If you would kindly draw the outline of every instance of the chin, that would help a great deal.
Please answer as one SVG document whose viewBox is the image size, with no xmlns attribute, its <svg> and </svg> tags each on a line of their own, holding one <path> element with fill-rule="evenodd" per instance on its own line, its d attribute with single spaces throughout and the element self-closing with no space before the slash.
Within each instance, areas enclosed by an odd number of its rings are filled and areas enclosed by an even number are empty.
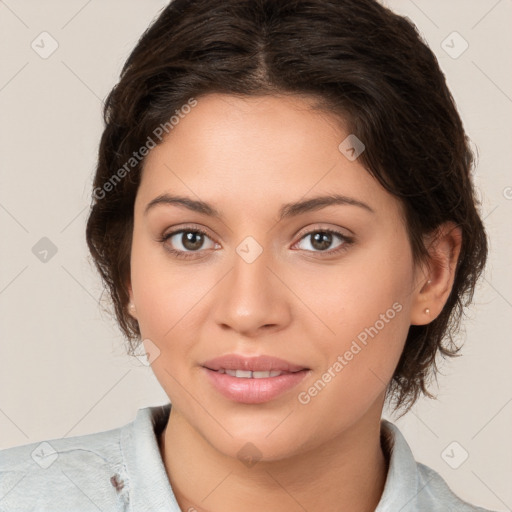
<svg viewBox="0 0 512 512">
<path fill-rule="evenodd" d="M 232 437 L 223 430 L 221 434 L 216 430 L 217 435 L 211 435 L 214 433 L 209 429 L 200 433 L 210 445 L 225 456 L 238 459 L 249 467 L 256 462 L 273 462 L 290 458 L 307 450 L 308 446 L 318 444 L 319 440 L 314 434 L 308 435 L 300 425 L 290 429 L 290 425 L 280 428 L 278 421 L 270 423 L 273 427 L 269 429 L 269 421 L 254 421 L 244 423 L 238 422 L 230 424 L 224 424 L 227 431 L 237 433 Z"/>
</svg>

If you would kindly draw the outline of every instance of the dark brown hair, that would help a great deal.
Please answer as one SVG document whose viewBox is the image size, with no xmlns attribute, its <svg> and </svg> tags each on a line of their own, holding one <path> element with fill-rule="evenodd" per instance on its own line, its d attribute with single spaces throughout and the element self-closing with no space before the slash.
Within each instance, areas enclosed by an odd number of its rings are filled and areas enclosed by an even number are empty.
<svg viewBox="0 0 512 512">
<path fill-rule="evenodd" d="M 415 261 L 425 260 L 427 253 L 422 239 L 446 221 L 452 221 L 462 229 L 462 246 L 453 288 L 442 313 L 428 325 L 410 327 L 404 350 L 387 392 L 397 409 L 411 407 L 421 393 L 431 396 L 426 386 L 437 371 L 436 355 L 453 356 L 459 351 L 454 339 L 464 308 L 470 301 L 487 256 L 487 242 L 471 179 L 473 156 L 460 118 L 436 58 L 409 20 L 393 13 L 374 0 L 175 0 L 168 5 L 142 36 L 123 67 L 119 82 L 107 97 L 104 110 L 105 127 L 101 140 L 91 208 L 86 231 L 87 243 L 95 263 L 110 294 L 118 323 L 133 349 L 133 341 L 141 339 L 138 324 L 127 312 L 134 203 L 144 159 L 133 161 L 134 153 L 155 138 L 155 129 L 163 125 L 170 129 L 169 119 L 193 98 L 214 92 L 238 95 L 281 94 L 311 95 L 366 145 L 359 160 L 378 181 L 401 201 Z"/>
</svg>

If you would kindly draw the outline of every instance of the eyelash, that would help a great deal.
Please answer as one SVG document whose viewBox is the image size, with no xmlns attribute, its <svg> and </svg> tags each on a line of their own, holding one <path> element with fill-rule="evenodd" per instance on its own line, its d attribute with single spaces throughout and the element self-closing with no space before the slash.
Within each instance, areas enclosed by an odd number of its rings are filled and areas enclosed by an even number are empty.
<svg viewBox="0 0 512 512">
<path fill-rule="evenodd" d="M 321 254 L 326 254 L 330 256 L 333 256 L 345 251 L 354 241 L 354 239 L 345 235 L 338 231 L 330 229 L 317 229 L 308 232 L 302 235 L 299 240 L 300 241 L 309 236 L 318 233 L 327 233 L 335 235 L 341 239 L 342 243 L 340 246 L 333 250 L 327 251 L 306 251 Z M 207 232 L 197 227 L 191 228 L 185 227 L 161 236 L 158 240 L 160 243 L 165 244 L 173 236 L 180 233 L 200 233 L 211 239 Z M 179 259 L 187 259 L 195 257 L 200 251 L 181 251 L 165 246 L 165 250 L 172 254 L 175 257 Z"/>
</svg>

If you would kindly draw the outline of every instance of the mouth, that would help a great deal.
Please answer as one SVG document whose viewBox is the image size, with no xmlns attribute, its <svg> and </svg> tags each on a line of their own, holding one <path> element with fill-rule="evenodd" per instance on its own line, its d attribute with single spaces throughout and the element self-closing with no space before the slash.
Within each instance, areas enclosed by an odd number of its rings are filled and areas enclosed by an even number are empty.
<svg viewBox="0 0 512 512">
<path fill-rule="evenodd" d="M 220 368 L 222 369 L 216 370 L 211 370 L 222 374 L 226 374 L 238 378 L 249 378 L 260 379 L 264 378 L 277 377 L 283 374 L 289 372 L 283 372 L 275 370 L 273 371 L 248 371 L 239 369 L 235 370 Z"/>
<path fill-rule="evenodd" d="M 231 354 L 207 361 L 202 365 L 209 382 L 215 390 L 231 401 L 249 404 L 257 404 L 268 402 L 289 391 L 305 378 L 310 371 L 307 367 L 270 356 L 247 357 L 235 354 Z"/>
<path fill-rule="evenodd" d="M 270 375 L 258 376 L 263 372 L 270 372 L 293 373 L 304 370 L 310 369 L 302 365 L 293 363 L 280 358 L 266 355 L 252 356 L 245 356 L 237 354 L 228 354 L 204 362 L 202 366 L 213 371 L 216 371 L 243 378 L 263 378 Z M 235 372 L 239 375 L 229 373 L 229 372 Z M 277 374 L 269 376 L 279 376 Z M 248 375 L 250 373 L 257 375 Z"/>
</svg>

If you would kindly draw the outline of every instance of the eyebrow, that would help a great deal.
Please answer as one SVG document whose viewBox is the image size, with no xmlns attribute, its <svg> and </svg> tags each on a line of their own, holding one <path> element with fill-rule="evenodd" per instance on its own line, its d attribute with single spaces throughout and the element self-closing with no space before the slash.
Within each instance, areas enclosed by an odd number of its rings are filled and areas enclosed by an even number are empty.
<svg viewBox="0 0 512 512">
<path fill-rule="evenodd" d="M 333 195 L 319 196 L 306 200 L 284 204 L 281 208 L 279 214 L 279 222 L 283 219 L 300 215 L 309 212 L 318 210 L 333 205 L 346 205 L 359 207 L 366 210 L 371 213 L 376 213 L 370 206 L 363 202 L 350 197 L 338 194 L 331 194 Z M 183 196 L 178 196 L 167 194 L 161 194 L 148 203 L 143 214 L 145 215 L 153 208 L 159 205 L 173 205 L 181 207 L 212 217 L 222 219 L 222 214 L 209 203 L 200 200 L 196 200 Z"/>
</svg>

